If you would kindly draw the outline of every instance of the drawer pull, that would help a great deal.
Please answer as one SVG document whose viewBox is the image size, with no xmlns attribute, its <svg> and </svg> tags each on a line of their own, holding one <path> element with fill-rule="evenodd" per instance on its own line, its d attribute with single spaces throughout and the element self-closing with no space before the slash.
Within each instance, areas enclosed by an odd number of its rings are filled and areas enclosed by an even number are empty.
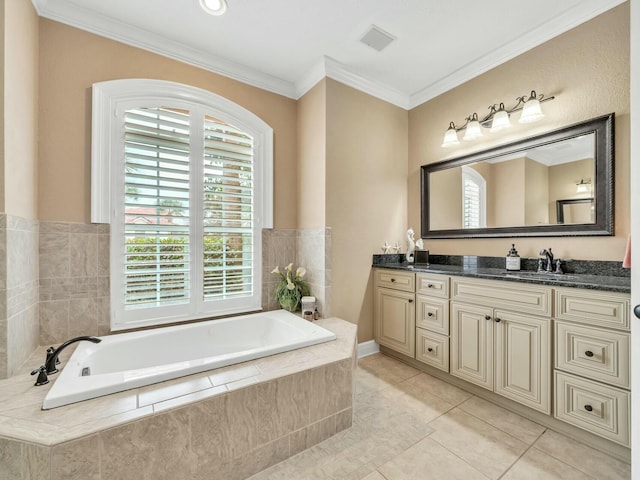
<svg viewBox="0 0 640 480">
<path fill-rule="evenodd" d="M 585 351 L 585 355 L 588 357 L 593 357 L 594 355 L 595 354 L 591 351 L 587 351 L 589 350 Z"/>
<path fill-rule="evenodd" d="M 432 312 L 428 312 L 427 315 L 427 316 L 432 317 L 433 315 L 433 313 Z"/>
<path fill-rule="evenodd" d="M 396 279 L 395 278 L 391 278 L 390 280 L 392 283 L 396 281 Z"/>
<path fill-rule="evenodd" d="M 427 288 L 434 288 L 434 285 L 433 284 L 429 284 L 428 283 Z"/>
<path fill-rule="evenodd" d="M 587 412 L 591 412 L 593 411 L 593 407 L 592 406 L 587 404 L 587 405 L 584 406 L 584 408 Z"/>
<path fill-rule="evenodd" d="M 432 347 L 428 347 L 427 350 L 428 352 L 432 352 L 433 350 L 433 348 Z"/>
<path fill-rule="evenodd" d="M 413 303 L 413 299 L 408 299 L 408 301 L 409 303 Z"/>
<path fill-rule="evenodd" d="M 488 321 L 491 320 L 491 316 L 490 315 L 486 315 L 485 314 L 484 319 Z"/>
<path fill-rule="evenodd" d="M 496 323 L 500 323 L 501 321 L 501 319 L 497 317 L 496 316 L 495 321 Z"/>
</svg>

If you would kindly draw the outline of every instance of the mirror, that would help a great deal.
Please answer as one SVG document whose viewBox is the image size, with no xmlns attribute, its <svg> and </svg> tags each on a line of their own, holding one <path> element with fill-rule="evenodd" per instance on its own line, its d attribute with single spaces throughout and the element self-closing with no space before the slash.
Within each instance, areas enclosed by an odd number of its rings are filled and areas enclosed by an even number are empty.
<svg viewBox="0 0 640 480">
<path fill-rule="evenodd" d="M 463 238 L 484 237 L 613 235 L 613 129 L 614 113 L 537 136 L 450 160 L 422 166 L 421 185 L 422 238 Z"/>
</svg>

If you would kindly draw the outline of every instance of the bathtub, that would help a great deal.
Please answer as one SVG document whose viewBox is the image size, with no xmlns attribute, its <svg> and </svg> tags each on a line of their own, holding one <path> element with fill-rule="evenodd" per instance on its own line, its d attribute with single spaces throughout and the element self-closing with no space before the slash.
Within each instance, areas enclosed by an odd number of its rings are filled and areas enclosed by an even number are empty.
<svg viewBox="0 0 640 480">
<path fill-rule="evenodd" d="M 99 344 L 81 341 L 44 399 L 42 409 L 45 410 L 101 396 L 226 366 L 325 342 L 335 340 L 335 334 L 290 312 L 279 310 L 191 324 L 105 336 Z"/>
</svg>

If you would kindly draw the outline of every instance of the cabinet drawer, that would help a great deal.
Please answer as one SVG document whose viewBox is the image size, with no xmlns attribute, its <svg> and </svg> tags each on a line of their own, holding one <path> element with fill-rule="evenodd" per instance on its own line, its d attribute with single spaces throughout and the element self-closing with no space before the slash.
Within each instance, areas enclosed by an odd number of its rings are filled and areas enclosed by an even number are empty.
<svg viewBox="0 0 640 480">
<path fill-rule="evenodd" d="M 556 400 L 555 405 L 555 417 L 566 422 L 625 446 L 630 446 L 630 396 L 629 392 L 559 372 L 555 372 L 555 381 Z"/>
<path fill-rule="evenodd" d="M 416 360 L 420 361 L 449 373 L 449 337 L 428 331 L 421 328 L 416 328 Z"/>
<path fill-rule="evenodd" d="M 425 295 L 449 299 L 449 277 L 438 275 L 433 275 L 418 273 L 416 276 L 416 292 Z"/>
<path fill-rule="evenodd" d="M 498 281 L 457 277 L 451 277 L 451 299 L 463 302 L 489 306 L 495 308 L 506 308 L 521 313 L 526 313 L 543 316 L 551 316 L 552 289 L 548 287 L 543 287 L 506 281 Z"/>
<path fill-rule="evenodd" d="M 394 270 L 377 269 L 375 275 L 376 286 L 381 287 L 410 292 L 415 292 L 415 274 L 413 273 Z"/>
<path fill-rule="evenodd" d="M 417 310 L 416 315 L 416 326 L 422 328 L 444 335 L 449 335 L 449 302 L 446 300 L 442 300 L 422 295 L 416 295 Z"/>
<path fill-rule="evenodd" d="M 629 330 L 629 318 L 630 302 L 629 295 L 611 292 L 600 292 L 592 290 L 585 290 L 565 288 L 558 288 L 555 292 L 556 297 L 554 318 L 558 319 L 574 321 L 608 327 Z"/>
<path fill-rule="evenodd" d="M 629 355 L 630 343 L 630 337 L 628 333 L 611 331 L 564 322 L 556 321 L 555 326 L 556 351 L 555 362 L 556 368 L 607 383 L 625 388 L 630 388 L 630 359 Z"/>
</svg>

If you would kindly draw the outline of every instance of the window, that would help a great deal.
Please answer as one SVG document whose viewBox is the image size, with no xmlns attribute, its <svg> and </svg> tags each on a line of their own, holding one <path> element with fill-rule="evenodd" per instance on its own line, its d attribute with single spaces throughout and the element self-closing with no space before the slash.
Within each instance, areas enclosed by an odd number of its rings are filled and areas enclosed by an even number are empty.
<svg viewBox="0 0 640 480">
<path fill-rule="evenodd" d="M 255 310 L 261 308 L 261 230 L 272 226 L 272 130 L 253 114 L 227 100 L 202 90 L 169 82 L 146 80 L 117 80 L 93 85 L 92 222 L 111 223 L 111 305 L 112 329 L 116 330 Z"/>
<path fill-rule="evenodd" d="M 462 208 L 463 228 L 481 228 L 486 227 L 486 182 L 482 175 L 472 168 L 467 166 L 462 166 Z"/>
</svg>

